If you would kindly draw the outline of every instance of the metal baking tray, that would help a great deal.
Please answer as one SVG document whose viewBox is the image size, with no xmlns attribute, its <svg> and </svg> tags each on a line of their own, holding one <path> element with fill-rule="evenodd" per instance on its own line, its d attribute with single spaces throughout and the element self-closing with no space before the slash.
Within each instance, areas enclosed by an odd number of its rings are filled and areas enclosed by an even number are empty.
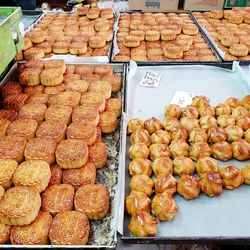
<svg viewBox="0 0 250 250">
<path fill-rule="evenodd" d="M 152 61 L 142 62 L 135 62 L 139 65 L 142 66 L 161 65 L 188 65 L 192 64 L 202 65 L 200 64 L 207 65 L 218 66 L 218 62 L 219 63 L 222 61 L 220 57 L 217 52 L 212 45 L 209 39 L 207 39 L 207 38 L 202 31 L 201 27 L 196 24 L 196 22 L 193 23 L 199 28 L 200 35 L 201 34 L 205 41 L 209 46 L 209 47 L 217 58 L 217 61 L 170 61 L 156 62 Z M 111 62 L 116 63 L 125 63 L 121 61 L 114 61 L 113 58 L 115 56 L 115 52 L 117 48 L 116 34 L 118 30 L 119 16 L 118 17 L 117 24 L 117 28 L 115 31 L 113 42 L 112 53 Z M 189 14 L 189 15 L 194 22 L 193 17 L 190 12 L 187 12 L 182 11 L 178 12 L 162 12 L 166 14 L 169 13 L 174 13 L 178 14 L 181 13 L 185 13 Z M 229 67 L 232 65 L 232 61 L 231 63 L 228 63 L 221 67 Z M 136 13 L 139 11 L 130 11 L 126 13 Z M 138 13 L 142 13 L 144 12 L 140 12 Z"/>
<path fill-rule="evenodd" d="M 22 10 L 21 22 L 23 22 L 24 26 L 24 30 L 26 30 L 33 24 L 38 20 L 41 18 L 44 13 L 43 11 L 31 10 Z"/>
<path fill-rule="evenodd" d="M 101 135 L 107 147 L 108 153 L 108 158 L 107 167 L 97 170 L 97 176 L 96 178 L 97 182 L 102 184 L 108 187 L 110 192 L 110 210 L 108 215 L 103 219 L 99 221 L 91 221 L 90 227 L 91 227 L 88 245 L 31 245 L 12 245 L 8 244 L 0 245 L 0 248 L 22 248 L 43 249 L 58 248 L 62 249 L 69 248 L 74 248 L 81 249 L 79 248 L 104 249 L 112 249 L 116 248 L 117 242 L 117 231 L 119 210 L 118 207 L 121 202 L 120 197 L 121 187 L 120 183 L 122 171 L 120 164 L 120 157 L 122 154 L 121 140 L 122 142 L 123 120 L 123 116 L 120 117 L 118 129 L 113 134 Z M 114 67 L 113 68 L 115 73 L 121 75 L 122 85 L 121 90 L 117 93 L 112 93 L 112 97 L 122 98 L 123 110 L 125 102 L 124 98 L 126 90 L 126 82 L 127 68 L 125 64 L 108 64 Z M 9 81 L 17 80 L 17 73 L 16 75 L 17 68 L 20 63 L 15 63 L 0 84 L 1 87 L 4 84 Z M 105 65 L 103 64 L 93 64 L 96 65 Z M 87 65 L 94 65 L 92 64 L 84 64 Z"/>
<path fill-rule="evenodd" d="M 229 63 L 233 63 L 233 61 L 231 60 L 225 60 L 225 56 L 223 51 L 218 47 L 216 42 L 212 37 L 209 32 L 209 31 L 206 30 L 195 17 L 191 11 L 190 14 L 192 16 L 193 20 L 195 23 L 199 28 L 201 32 L 206 38 L 210 43 L 213 48 L 219 56 L 223 62 Z M 239 60 L 240 65 L 248 65 L 250 64 L 250 60 Z M 201 12 L 203 11 L 198 11 Z"/>
<path fill-rule="evenodd" d="M 158 234 L 154 237 L 136 237 L 132 236 L 127 227 L 130 222 L 131 217 L 124 212 L 124 205 L 119 207 L 124 213 L 124 218 L 121 222 L 120 228 L 121 238 L 125 243 L 163 243 L 167 244 L 174 243 L 227 243 L 231 244 L 250 243 L 250 229 L 249 225 L 250 221 L 249 213 L 250 203 L 250 185 L 243 185 L 237 189 L 231 191 L 223 189 L 222 194 L 217 197 L 211 198 L 202 193 L 197 199 L 187 201 L 177 193 L 173 196 L 179 208 L 179 210 L 172 222 L 160 222 L 158 225 Z M 134 75 L 129 74 L 127 92 L 126 123 L 133 118 L 138 118 L 145 120 L 154 116 L 161 120 L 164 120 L 164 107 L 170 103 L 176 91 L 195 92 L 196 95 L 204 95 L 209 97 L 213 106 L 224 101 L 231 96 L 240 98 L 250 93 L 250 81 L 242 70 L 236 63 L 234 72 L 225 69 L 201 65 L 185 66 L 163 66 L 139 67 L 130 70 Z M 130 192 L 129 185 L 131 178 L 128 173 L 128 166 L 130 161 L 128 151 L 130 145 L 129 138 L 126 134 L 126 125 L 124 131 L 123 143 L 125 156 L 123 160 L 125 172 L 124 180 L 125 184 L 124 191 L 126 197 Z M 141 87 L 140 82 L 145 74 L 148 70 L 152 70 L 161 74 L 161 80 L 158 88 Z M 227 162 L 219 162 L 220 167 L 230 164 L 234 164 L 240 168 L 250 162 L 250 161 L 239 162 L 235 160 Z"/>
</svg>

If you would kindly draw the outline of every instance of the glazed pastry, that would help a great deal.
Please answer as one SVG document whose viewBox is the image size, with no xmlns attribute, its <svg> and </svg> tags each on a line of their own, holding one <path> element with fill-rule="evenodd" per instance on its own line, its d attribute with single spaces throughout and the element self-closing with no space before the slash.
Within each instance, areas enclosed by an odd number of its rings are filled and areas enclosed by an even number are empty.
<svg viewBox="0 0 250 250">
<path fill-rule="evenodd" d="M 202 192 L 211 197 L 217 196 L 221 194 L 222 190 L 223 183 L 221 178 L 219 172 L 205 172 L 207 173 L 203 174 L 199 180 L 199 184 L 200 182 Z"/>
<path fill-rule="evenodd" d="M 204 96 L 195 96 L 192 100 L 192 105 L 198 108 L 199 108 L 204 105 L 209 105 L 210 101 L 209 98 L 208 98 Z"/>
<path fill-rule="evenodd" d="M 208 142 L 213 143 L 225 141 L 227 140 L 227 134 L 224 130 L 223 128 L 216 126 L 211 127 L 207 132 L 208 140 Z"/>
<path fill-rule="evenodd" d="M 188 117 L 196 119 L 200 118 L 199 117 L 199 111 L 197 107 L 192 105 L 189 105 L 183 110 L 182 115 L 184 117 Z"/>
<path fill-rule="evenodd" d="M 152 172 L 151 164 L 149 160 L 144 158 L 134 158 L 130 163 L 128 169 L 129 167 L 129 175 L 131 176 L 138 175 L 142 175 L 144 174 L 150 176 Z"/>
<path fill-rule="evenodd" d="M 151 201 L 149 197 L 145 194 L 143 192 L 133 191 L 132 191 L 129 196 L 126 197 L 126 210 L 128 214 L 132 216 L 136 216 L 137 213 L 141 211 L 148 212 L 150 212 Z"/>
<path fill-rule="evenodd" d="M 143 143 L 138 143 L 140 144 L 133 144 L 129 149 L 130 158 L 132 159 L 137 158 L 143 158 L 147 159 L 149 157 L 150 151 L 148 147 Z"/>
<path fill-rule="evenodd" d="M 177 192 L 181 195 L 187 200 L 194 199 L 198 197 L 200 193 L 200 188 L 201 190 L 200 184 L 195 176 L 186 175 L 182 175 L 177 184 Z"/>
<path fill-rule="evenodd" d="M 208 137 L 206 133 L 203 129 L 197 128 L 195 128 L 191 130 L 189 134 L 189 143 L 191 144 L 197 142 L 207 142 Z"/>
<path fill-rule="evenodd" d="M 241 116 L 249 116 L 249 112 L 248 112 L 247 108 L 246 108 L 242 106 L 239 106 L 233 109 L 232 110 L 232 116 L 236 119 Z"/>
<path fill-rule="evenodd" d="M 244 181 L 244 183 L 250 185 L 250 164 L 247 164 L 246 166 L 241 169 L 241 171 Z"/>
<path fill-rule="evenodd" d="M 145 145 L 150 146 L 151 143 L 150 136 L 147 130 L 143 129 L 138 129 L 132 133 L 130 137 L 130 140 L 131 144 L 142 143 L 147 144 Z"/>
<path fill-rule="evenodd" d="M 171 151 L 170 151 L 168 146 L 166 145 L 168 144 L 156 143 L 154 144 L 153 144 L 149 147 L 150 153 L 150 159 L 153 160 L 154 160 L 161 157 L 171 157 Z"/>
<path fill-rule="evenodd" d="M 228 115 L 224 114 L 225 115 L 221 115 L 217 117 L 217 122 L 220 127 L 225 128 L 228 126 L 233 125 L 235 125 L 235 119 L 232 115 Z"/>
<path fill-rule="evenodd" d="M 224 102 L 229 105 L 231 109 L 235 108 L 241 105 L 241 103 L 239 99 L 237 98 L 231 97 L 229 98 Z"/>
<path fill-rule="evenodd" d="M 250 159 L 250 143 L 242 139 L 238 139 L 238 140 L 233 142 L 232 145 L 233 157 L 239 161 L 246 160 Z"/>
<path fill-rule="evenodd" d="M 196 119 L 188 117 L 183 117 L 180 121 L 181 125 L 187 132 L 191 132 L 193 129 L 198 128 L 199 128 L 199 121 Z"/>
<path fill-rule="evenodd" d="M 157 118 L 153 117 L 149 119 L 147 119 L 144 123 L 144 127 L 147 131 L 148 129 L 148 131 L 150 135 L 157 131 L 158 130 L 162 129 L 163 127 L 162 123 Z"/>
<path fill-rule="evenodd" d="M 170 132 L 171 131 L 178 127 L 180 127 L 180 123 L 179 123 L 178 119 L 174 118 L 165 118 L 163 122 L 163 125 L 166 131 Z"/>
<path fill-rule="evenodd" d="M 200 120 L 199 118 L 200 127 L 205 130 L 207 130 L 214 126 L 217 126 L 217 122 L 215 118 L 214 117 L 209 115 L 204 115 L 206 116 L 201 116 Z"/>
<path fill-rule="evenodd" d="M 244 134 L 244 138 L 249 144 L 250 142 L 250 129 L 249 129 L 245 131 Z"/>
<path fill-rule="evenodd" d="M 156 179 L 154 179 L 155 191 L 157 193 L 161 193 L 165 192 L 171 194 L 169 195 L 173 195 L 176 191 L 176 186 L 177 182 L 175 178 L 170 174 L 166 173 L 167 174 L 162 174 L 158 175 Z"/>
<path fill-rule="evenodd" d="M 172 160 L 168 157 L 160 157 L 153 161 L 152 166 L 154 174 L 157 176 L 161 174 L 165 174 L 167 173 L 172 175 L 173 173 L 173 164 Z"/>
<path fill-rule="evenodd" d="M 195 143 L 190 147 L 189 152 L 189 156 L 192 160 L 197 161 L 200 159 L 198 158 L 206 157 L 211 155 L 211 151 L 208 144 L 205 142 L 197 142 Z"/>
<path fill-rule="evenodd" d="M 170 146 L 170 150 L 174 158 L 178 156 L 188 156 L 189 145 L 184 141 L 180 140 L 175 140 L 171 142 Z"/>
<path fill-rule="evenodd" d="M 242 129 L 236 126 L 232 126 L 232 125 L 227 127 L 226 126 L 225 131 L 227 135 L 227 140 L 228 142 L 232 142 L 238 140 L 240 138 L 242 138 L 244 133 Z"/>
<path fill-rule="evenodd" d="M 222 142 L 218 142 L 214 144 L 211 145 L 210 150 L 211 148 L 211 153 L 214 158 L 223 161 L 227 161 L 231 159 L 232 159 L 232 150 L 230 144 L 224 141 Z"/>
<path fill-rule="evenodd" d="M 244 96 L 241 100 L 241 105 L 245 107 L 249 110 L 250 110 L 250 95 L 248 95 Z"/>
<path fill-rule="evenodd" d="M 182 110 L 180 106 L 175 104 L 171 104 L 167 106 L 166 106 L 164 110 L 164 113 L 166 117 L 170 117 L 179 119 L 182 113 Z"/>
<path fill-rule="evenodd" d="M 187 131 L 182 127 L 180 126 L 178 127 L 177 127 L 170 131 L 170 136 L 173 141 L 176 140 L 178 140 L 187 141 L 188 135 Z"/>
<path fill-rule="evenodd" d="M 220 103 L 222 104 L 218 104 L 215 108 L 216 117 L 217 116 L 223 115 L 225 114 L 230 115 L 231 113 L 231 109 L 229 105 L 225 103 Z"/>
<path fill-rule="evenodd" d="M 160 193 L 156 194 L 152 202 L 151 208 L 152 206 L 152 212 L 156 217 L 158 219 L 161 221 L 171 221 L 174 217 L 175 215 L 178 211 L 179 210 L 177 205 L 171 195 L 167 193 Z"/>
<path fill-rule="evenodd" d="M 239 116 L 236 121 L 236 126 L 240 128 L 244 131 L 248 130 L 250 127 L 250 116 Z"/>
<path fill-rule="evenodd" d="M 132 134 L 134 132 L 138 129 L 142 129 L 144 128 L 144 124 L 143 121 L 142 121 L 139 119 L 133 119 L 129 121 L 127 127 L 128 134 Z"/>
<path fill-rule="evenodd" d="M 174 173 L 177 175 L 181 176 L 185 174 L 188 175 L 192 175 L 194 173 L 195 169 L 194 163 L 193 162 L 189 157 L 181 156 L 176 156 L 173 162 L 174 166 Z"/>
<path fill-rule="evenodd" d="M 243 180 L 243 178 L 240 170 L 236 167 L 232 165 L 225 167 L 220 169 L 220 174 L 223 181 L 223 187 L 230 190 L 236 188 L 237 188 L 242 184 Z"/>
<path fill-rule="evenodd" d="M 171 143 L 171 138 L 168 132 L 163 130 L 158 130 L 152 134 L 151 139 L 151 140 L 153 144 L 156 143 L 160 143 L 169 145 L 170 141 Z"/>
<path fill-rule="evenodd" d="M 129 225 L 128 226 L 129 231 L 135 236 L 138 237 L 155 236 L 157 234 L 157 230 L 158 220 L 153 217 L 147 212 L 138 212 L 136 215 L 131 218 L 131 221 Z"/>
<path fill-rule="evenodd" d="M 198 160 L 196 166 L 196 171 L 200 177 L 207 173 L 212 172 L 217 172 L 219 171 L 218 164 L 216 160 L 210 157 L 203 157 Z"/>
<path fill-rule="evenodd" d="M 146 194 L 146 195 L 150 197 L 152 195 L 154 184 L 153 180 L 148 176 L 146 175 L 136 175 L 132 177 L 129 185 L 131 190 L 142 192 Z"/>
</svg>

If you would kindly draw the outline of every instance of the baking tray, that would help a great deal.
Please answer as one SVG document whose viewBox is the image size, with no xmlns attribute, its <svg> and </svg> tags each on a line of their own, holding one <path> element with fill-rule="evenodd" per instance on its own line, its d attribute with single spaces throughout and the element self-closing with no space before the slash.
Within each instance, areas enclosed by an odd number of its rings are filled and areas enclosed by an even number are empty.
<svg viewBox="0 0 250 250">
<path fill-rule="evenodd" d="M 195 17 L 193 14 L 193 12 L 190 12 L 190 16 L 191 15 L 193 20 L 195 23 L 199 28 L 201 32 L 206 38 L 210 43 L 213 48 L 219 56 L 223 62 L 228 63 L 233 63 L 233 61 L 231 60 L 225 60 L 225 55 L 223 51 L 217 46 L 216 42 L 212 37 L 207 29 L 203 27 L 200 23 Z M 240 64 L 241 65 L 246 66 L 250 64 L 250 60 L 246 60 L 242 61 L 243 60 L 238 60 Z M 202 11 L 197 11 L 200 12 L 202 13 Z"/>
<path fill-rule="evenodd" d="M 201 27 L 194 22 L 194 24 L 199 28 L 199 31 L 207 44 L 209 45 L 209 47 L 217 58 L 217 61 L 172 61 L 174 62 L 169 61 L 157 62 L 152 61 L 142 62 L 137 61 L 136 63 L 141 66 L 161 65 L 187 65 L 194 64 L 201 65 L 201 64 L 205 65 L 218 66 L 218 63 L 222 62 L 221 57 L 220 57 L 208 38 L 204 34 Z M 111 62 L 114 63 L 125 63 L 122 61 L 114 61 L 113 58 L 116 54 L 117 50 L 117 45 L 116 34 L 119 28 L 118 25 L 120 16 L 118 15 L 117 25 L 114 36 L 112 50 Z M 161 12 L 165 14 L 170 13 L 177 13 L 175 14 L 185 13 L 189 14 L 189 15 L 193 21 L 193 17 L 189 11 L 187 12 L 181 11 L 175 12 L 172 11 L 168 12 Z M 232 62 L 228 62 L 222 67 L 230 68 L 232 64 Z M 134 11 L 130 11 L 125 13 L 145 13 L 143 12 Z"/>
<path fill-rule="evenodd" d="M 119 210 L 118 207 L 120 203 L 121 194 L 120 196 L 121 188 L 120 181 L 122 177 L 121 175 L 123 172 L 120 163 L 120 159 L 122 147 L 122 132 L 124 127 L 123 116 L 120 117 L 118 129 L 113 134 L 101 135 L 107 147 L 108 157 L 107 167 L 97 170 L 96 181 L 108 187 L 110 191 L 110 210 L 109 215 L 102 220 L 98 221 L 91 221 L 90 227 L 91 227 L 90 235 L 88 245 L 12 245 L 8 244 L 0 245 L 0 248 L 22 248 L 43 249 L 58 248 L 56 249 L 75 248 L 80 249 L 80 248 L 103 249 L 112 249 L 116 248 L 117 242 L 117 231 Z M 121 75 L 122 83 L 122 89 L 117 93 L 112 93 L 112 97 L 122 98 L 123 110 L 124 112 L 124 98 L 126 90 L 126 82 L 127 68 L 125 64 L 108 64 L 114 67 L 113 68 L 115 73 Z M 15 63 L 0 84 L 0 87 L 9 81 L 17 80 L 17 73 L 16 75 L 17 68 L 20 63 Z M 84 64 L 87 65 L 94 65 L 92 64 Z M 95 66 L 101 64 L 94 64 Z"/>
<path fill-rule="evenodd" d="M 44 13 L 43 11 L 31 10 L 22 10 L 21 22 L 23 22 L 24 26 L 24 31 L 26 30 L 33 24 L 42 17 L 43 13 Z"/>
<path fill-rule="evenodd" d="M 175 193 L 174 198 L 179 208 L 179 210 L 172 222 L 160 222 L 158 226 L 158 235 L 154 237 L 133 237 L 128 230 L 127 227 L 130 221 L 130 216 L 125 213 L 123 223 L 120 228 L 121 238 L 125 243 L 164 243 L 168 244 L 173 243 L 225 243 L 234 244 L 243 243 L 245 244 L 250 243 L 250 229 L 249 225 L 250 221 L 249 213 L 250 203 L 250 186 L 242 185 L 241 187 L 232 191 L 223 189 L 222 194 L 218 197 L 210 198 L 203 193 L 196 199 L 187 201 L 179 195 Z M 245 74 L 236 62 L 234 72 L 219 68 L 201 65 L 202 66 L 157 66 L 132 68 L 128 77 L 126 119 L 126 123 L 133 118 L 139 118 L 144 120 L 154 116 L 163 121 L 164 116 L 164 107 L 170 103 L 176 91 L 195 92 L 196 95 L 205 95 L 210 98 L 213 106 L 224 101 L 231 96 L 241 98 L 250 92 L 250 83 Z M 125 196 L 130 195 L 129 184 L 131 178 L 128 173 L 128 165 L 130 161 L 128 151 L 130 144 L 125 127 L 124 132 L 123 143 L 125 156 L 123 160 L 124 164 L 125 174 L 124 180 L 125 184 Z M 140 86 L 140 82 L 147 70 L 151 70 L 161 73 L 162 77 L 158 88 L 149 88 Z M 233 163 L 240 168 L 250 162 L 250 161 L 239 162 L 234 160 L 227 162 L 219 162 L 220 167 Z M 124 211 L 124 206 L 120 206 L 120 210 Z"/>
</svg>

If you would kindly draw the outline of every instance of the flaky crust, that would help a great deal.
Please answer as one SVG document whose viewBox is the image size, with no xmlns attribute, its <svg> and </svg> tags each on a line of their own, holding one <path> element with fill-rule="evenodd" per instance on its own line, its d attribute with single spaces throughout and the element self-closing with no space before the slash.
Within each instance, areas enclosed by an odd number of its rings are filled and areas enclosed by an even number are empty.
<svg viewBox="0 0 250 250">
<path fill-rule="evenodd" d="M 153 160 L 158 159 L 156 158 L 167 157 L 171 157 L 172 155 L 172 154 L 168 146 L 166 145 L 168 144 L 157 143 L 152 144 L 149 148 L 150 152 L 150 159 Z"/>
<path fill-rule="evenodd" d="M 163 130 L 158 130 L 151 135 L 151 139 L 152 143 L 161 143 L 169 145 L 171 141 L 171 138 L 168 132 Z"/>
<path fill-rule="evenodd" d="M 212 154 L 213 158 L 223 161 L 227 161 L 231 159 L 232 159 L 233 154 L 232 151 L 230 144 L 224 141 L 225 142 L 218 142 L 210 146 L 211 152 L 211 156 Z"/>
<path fill-rule="evenodd" d="M 223 181 L 223 187 L 227 189 L 232 189 L 237 188 L 243 183 L 244 179 L 243 179 L 241 171 L 236 167 L 232 165 L 231 165 L 220 169 L 220 174 Z"/>
<path fill-rule="evenodd" d="M 173 164 L 172 160 L 168 157 L 160 157 L 153 161 L 152 166 L 154 173 L 157 176 L 161 174 L 165 174 L 167 173 L 172 175 L 173 173 Z"/>
<path fill-rule="evenodd" d="M 148 176 L 146 175 L 136 175 L 132 177 L 129 185 L 131 190 L 133 190 L 145 193 L 146 195 L 150 197 L 152 195 L 154 184 L 153 180 Z"/>
<path fill-rule="evenodd" d="M 130 163 L 128 169 L 129 167 L 129 175 L 131 176 L 144 174 L 150 176 L 152 172 L 151 164 L 149 160 L 144 158 L 134 158 Z"/>
<path fill-rule="evenodd" d="M 137 144 L 133 144 L 129 149 L 130 158 L 132 159 L 137 158 L 145 158 L 147 159 L 149 157 L 150 151 L 148 147 L 143 143 L 139 143 Z"/>
<path fill-rule="evenodd" d="M 148 129 L 148 131 L 150 135 L 157 131 L 158 130 L 163 128 L 163 126 L 161 122 L 161 121 L 154 117 L 147 119 L 144 123 L 144 127 L 147 131 Z"/>
<path fill-rule="evenodd" d="M 151 142 L 150 136 L 147 130 L 143 129 L 138 129 L 132 133 L 130 137 L 130 140 L 131 144 L 141 143 L 145 143 L 148 146 L 150 146 Z"/>
<path fill-rule="evenodd" d="M 208 144 L 205 142 L 197 142 L 195 143 L 190 147 L 189 152 L 189 156 L 192 160 L 196 161 L 200 160 L 198 159 L 204 157 L 209 157 L 211 155 L 211 151 Z"/>
<path fill-rule="evenodd" d="M 133 119 L 128 122 L 127 128 L 128 134 L 132 134 L 134 132 L 138 129 L 142 129 L 144 128 L 144 124 L 143 121 L 137 118 Z"/>
<path fill-rule="evenodd" d="M 191 175 L 194 173 L 195 169 L 195 167 L 193 162 L 189 157 L 181 156 L 176 156 L 173 162 L 174 166 L 174 173 L 180 176 L 184 174 Z"/>
<path fill-rule="evenodd" d="M 176 191 L 176 186 L 177 182 L 175 178 L 170 174 L 166 173 L 167 174 L 162 174 L 158 175 L 156 179 L 154 179 L 155 191 L 157 193 L 161 193 L 165 192 L 171 195 L 173 195 Z"/>
</svg>

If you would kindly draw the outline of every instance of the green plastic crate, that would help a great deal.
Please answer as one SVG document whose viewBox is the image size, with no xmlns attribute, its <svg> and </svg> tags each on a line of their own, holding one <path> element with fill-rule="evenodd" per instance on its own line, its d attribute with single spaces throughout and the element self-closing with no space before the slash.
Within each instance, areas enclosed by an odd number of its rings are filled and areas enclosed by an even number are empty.
<svg viewBox="0 0 250 250">
<path fill-rule="evenodd" d="M 0 76 L 17 53 L 19 53 L 22 49 L 24 45 L 23 42 L 23 38 L 21 35 L 19 28 L 20 20 L 22 13 L 22 12 L 20 7 L 0 7 Z M 13 38 L 13 31 L 15 34 L 15 41 Z"/>
</svg>

